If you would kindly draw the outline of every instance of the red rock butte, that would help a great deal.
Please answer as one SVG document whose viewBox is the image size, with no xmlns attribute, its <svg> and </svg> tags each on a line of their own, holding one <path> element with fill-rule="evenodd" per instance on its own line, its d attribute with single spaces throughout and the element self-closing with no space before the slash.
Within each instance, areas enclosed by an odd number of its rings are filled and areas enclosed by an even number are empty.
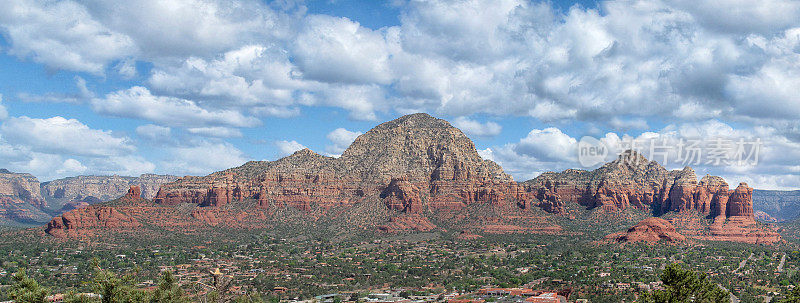
<svg viewBox="0 0 800 303">
<path fill-rule="evenodd" d="M 326 216 L 349 216 L 346 221 L 358 222 L 359 227 L 391 231 L 404 230 L 428 231 L 437 228 L 429 219 L 436 218 L 462 219 L 464 224 L 461 228 L 484 232 L 559 233 L 562 229 L 545 216 L 534 216 L 530 208 L 537 207 L 554 214 L 564 213 L 566 203 L 576 203 L 588 209 L 616 212 L 631 208 L 654 210 L 657 215 L 675 212 L 695 211 L 714 219 L 717 228 L 735 227 L 733 234 L 716 231 L 721 240 L 752 242 L 750 238 L 736 238 L 741 233 L 762 232 L 757 242 L 764 243 L 773 238 L 769 230 L 753 224 L 752 189 L 743 184 L 731 192 L 722 178 L 707 176 L 698 182 L 692 170 L 670 171 L 634 152 L 623 153 L 620 158 L 593 171 L 569 170 L 559 173 L 547 173 L 526 182 L 516 183 L 498 164 L 480 157 L 472 141 L 459 130 L 446 121 L 422 113 L 404 116 L 379 125 L 359 137 L 338 158 L 323 156 L 305 148 L 277 161 L 256 161 L 201 177 L 184 177 L 161 186 L 153 201 L 155 205 L 130 203 L 123 206 L 96 205 L 76 210 L 54 219 L 48 226 L 48 233 L 61 236 L 97 228 L 133 227 L 146 219 L 151 225 L 168 226 L 183 225 L 201 227 L 222 224 L 232 227 L 252 228 L 274 217 L 276 212 L 291 209 L 315 218 Z M 505 216 L 480 220 L 469 219 L 466 208 L 494 209 Z M 179 213 L 176 206 L 189 204 L 197 208 L 188 215 Z M 124 198 L 138 200 L 142 194 L 132 187 Z M 253 208 L 246 212 L 228 206 L 245 204 Z M 699 231 L 697 235 L 716 237 L 713 231 Z"/>
<path fill-rule="evenodd" d="M 675 227 L 668 221 L 660 218 L 653 217 L 643 220 L 625 232 L 618 233 L 607 236 L 607 238 L 621 243 L 642 241 L 647 242 L 657 242 L 661 241 L 668 242 L 676 242 L 685 241 L 686 237 L 677 232 Z"/>
</svg>

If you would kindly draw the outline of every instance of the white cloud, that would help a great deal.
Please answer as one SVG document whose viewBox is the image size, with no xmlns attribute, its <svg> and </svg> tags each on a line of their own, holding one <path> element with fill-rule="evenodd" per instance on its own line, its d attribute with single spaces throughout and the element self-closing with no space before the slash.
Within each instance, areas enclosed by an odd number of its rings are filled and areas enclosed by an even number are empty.
<svg viewBox="0 0 800 303">
<path fill-rule="evenodd" d="M 282 140 L 280 141 L 276 141 L 275 144 L 278 149 L 281 156 L 286 156 L 290 155 L 299 150 L 306 148 L 305 146 L 293 140 L 292 141 Z"/>
<path fill-rule="evenodd" d="M 243 164 L 250 158 L 234 146 L 228 143 L 223 142 L 217 143 L 205 141 L 201 141 L 193 145 L 167 148 L 168 158 L 160 164 L 166 171 L 180 174 L 185 173 L 196 175 L 201 175 L 208 174 L 212 172 L 238 166 Z"/>
<path fill-rule="evenodd" d="M 485 123 L 481 123 L 478 121 L 470 119 L 466 117 L 458 117 L 453 121 L 453 125 L 458 128 L 465 132 L 466 134 L 471 135 L 485 137 L 489 137 L 498 135 L 502 131 L 502 127 L 498 124 L 490 121 Z"/>
<path fill-rule="evenodd" d="M 137 75 L 136 63 L 134 59 L 130 58 L 127 58 L 120 61 L 115 67 L 117 71 L 123 78 L 127 79 L 131 79 Z"/>
<path fill-rule="evenodd" d="M 89 169 L 77 160 L 71 158 L 64 161 L 62 166 L 56 171 L 57 174 L 62 175 L 77 175 L 83 173 Z"/>
<path fill-rule="evenodd" d="M 6 35 L 10 43 L 9 53 L 24 58 L 29 57 L 54 69 L 64 69 L 88 72 L 102 75 L 105 65 L 111 60 L 134 53 L 136 49 L 134 41 L 126 35 L 112 31 L 92 17 L 84 6 L 73 1 L 44 2 L 40 1 L 12 0 L 4 3 L 4 7 L 0 14 L 0 28 Z"/>
<path fill-rule="evenodd" d="M 722 32 L 745 33 L 755 32 L 763 34 L 768 34 L 783 30 L 797 24 L 797 20 L 800 19 L 800 2 L 789 0 L 763 0 L 756 3 L 746 0 L 672 0 L 667 2 L 679 8 L 687 10 L 701 23 L 708 27 Z"/>
<path fill-rule="evenodd" d="M 245 106 L 254 106 L 271 105 L 278 108 L 283 108 L 293 105 L 292 92 L 296 89 L 309 87 L 310 84 L 298 78 L 298 71 L 289 61 L 287 54 L 276 48 L 256 44 L 243 46 L 237 49 L 226 52 L 213 60 L 192 57 L 185 60 L 178 66 L 162 66 L 154 70 L 149 80 L 154 89 L 186 98 L 224 100 L 229 104 L 237 104 Z M 281 115 L 276 112 L 275 116 Z"/>
<path fill-rule="evenodd" d="M 59 103 L 71 103 L 76 104 L 85 102 L 94 97 L 94 93 L 87 87 L 87 81 L 83 78 L 79 76 L 75 76 L 74 79 L 77 92 L 71 93 L 58 93 L 50 92 L 40 95 L 25 93 L 18 93 L 18 98 L 25 102 L 36 102 Z"/>
<path fill-rule="evenodd" d="M 3 123 L 0 127 L 4 139 L 11 144 L 21 145 L 29 147 L 35 151 L 46 153 L 91 156 L 110 156 L 132 153 L 135 149 L 128 138 L 115 136 L 109 131 L 92 129 L 75 119 L 66 119 L 62 117 L 56 117 L 45 119 L 36 119 L 23 116 L 11 118 Z"/>
<path fill-rule="evenodd" d="M 115 116 L 142 119 L 169 126 L 199 127 L 208 126 L 222 126 L 249 127 L 258 125 L 260 121 L 256 118 L 244 116 L 240 112 L 228 109 L 210 110 L 199 106 L 193 101 L 177 98 L 152 95 L 147 88 L 136 86 L 129 89 L 115 92 L 108 94 L 103 99 L 97 98 L 91 100 L 92 107 L 96 112 Z"/>
<path fill-rule="evenodd" d="M 83 1 L 86 7 L 97 19 L 114 31 L 127 34 L 138 45 L 141 55 L 146 58 L 205 56 L 213 55 L 252 40 L 266 38 L 282 34 L 285 21 L 279 20 L 283 17 L 270 10 L 267 6 L 255 1 L 178 0 L 169 2 L 154 0 L 146 0 L 115 3 L 99 0 Z"/>
<path fill-rule="evenodd" d="M 773 125 L 799 119 L 800 112 L 782 110 L 796 93 L 792 84 L 798 73 L 797 35 L 800 6 L 796 1 L 768 0 L 755 5 L 745 0 L 705 1 L 603 1 L 596 10 L 576 6 L 563 13 L 547 3 L 521 0 L 486 1 L 411 1 L 401 6 L 400 25 L 373 30 L 345 18 L 306 14 L 303 5 L 269 5 L 256 1 L 183 0 L 168 2 L 148 0 L 113 5 L 105 1 L 61 1 L 48 6 L 34 1 L 15 0 L 0 15 L 0 25 L 9 38 L 10 52 L 53 67 L 100 73 L 108 62 L 117 62 L 118 73 L 127 78 L 135 74 L 135 61 L 153 63 L 148 89 L 160 97 L 189 100 L 204 110 L 223 109 L 284 117 L 298 114 L 300 106 L 334 106 L 349 110 L 353 119 L 377 120 L 377 113 L 426 111 L 452 116 L 467 116 L 479 113 L 499 115 L 526 115 L 546 122 L 575 119 L 596 123 L 622 117 L 700 120 L 709 118 L 742 119 Z M 158 103 L 173 103 L 174 99 L 158 99 Z M 234 126 L 200 124 L 191 127 Z"/>
<path fill-rule="evenodd" d="M 389 66 L 389 52 L 387 44 L 382 33 L 370 30 L 346 18 L 340 18 L 321 15 L 311 15 L 304 20 L 304 26 L 295 40 L 293 48 L 298 65 L 306 78 L 324 82 L 366 84 L 373 83 L 386 84 L 390 83 L 392 76 Z"/>
<path fill-rule="evenodd" d="M 356 132 L 350 131 L 344 128 L 337 128 L 326 135 L 326 138 L 331 141 L 332 145 L 326 146 L 326 151 L 330 154 L 336 156 L 341 155 L 350 145 L 356 138 L 362 134 L 361 132 Z"/>
<path fill-rule="evenodd" d="M 210 137 L 228 138 L 237 137 L 242 137 L 242 133 L 238 129 L 225 127 L 200 127 L 198 128 L 188 128 L 187 131 L 193 134 Z"/>
<path fill-rule="evenodd" d="M 6 163 L 5 167 L 13 171 L 33 173 L 41 182 L 81 174 L 112 175 L 135 175 L 154 172 L 157 167 L 140 156 L 134 155 L 135 149 L 127 137 L 116 137 L 108 131 L 92 129 L 76 120 L 57 117 L 46 119 L 34 119 L 26 117 L 13 117 L 4 123 L 0 129 L 0 161 Z"/>
<path fill-rule="evenodd" d="M 494 161 L 494 153 L 492 149 L 491 148 L 487 148 L 482 150 L 477 150 L 478 153 L 483 159 L 488 160 Z"/>
<path fill-rule="evenodd" d="M 614 117 L 609 121 L 609 125 L 613 128 L 620 131 L 637 130 L 644 130 L 649 128 L 647 121 L 641 118 L 627 119 L 621 119 L 618 117 Z"/>
<path fill-rule="evenodd" d="M 574 161 L 577 152 L 577 140 L 562 132 L 556 128 L 552 127 L 541 130 L 535 129 L 528 133 L 526 137 L 521 139 L 514 147 L 514 151 L 520 154 L 533 157 L 545 161 Z"/>
</svg>

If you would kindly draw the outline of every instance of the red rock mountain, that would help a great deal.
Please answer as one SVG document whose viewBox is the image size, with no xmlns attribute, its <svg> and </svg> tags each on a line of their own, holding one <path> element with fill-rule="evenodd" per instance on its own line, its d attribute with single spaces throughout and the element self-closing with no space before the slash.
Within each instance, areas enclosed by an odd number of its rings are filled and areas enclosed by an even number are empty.
<svg viewBox="0 0 800 303">
<path fill-rule="evenodd" d="M 721 228 L 740 228 L 730 235 L 708 228 L 694 232 L 695 237 L 718 236 L 727 240 L 750 242 L 751 237 L 738 235 L 763 230 L 748 223 L 752 220 L 751 189 L 744 184 L 732 192 L 721 178 L 706 176 L 698 182 L 693 170 L 668 171 L 657 163 L 630 152 L 594 171 L 570 170 L 559 173 L 546 173 L 532 180 L 518 184 L 496 164 L 479 156 L 472 141 L 446 121 L 423 114 L 412 114 L 379 125 L 361 136 L 338 158 L 322 156 L 306 149 L 275 161 L 252 161 L 240 166 L 201 177 L 185 177 L 161 186 L 151 205 L 143 202 L 128 203 L 109 210 L 109 206 L 94 206 L 65 214 L 48 225 L 48 233 L 55 235 L 81 234 L 94 228 L 130 228 L 142 222 L 163 227 L 190 226 L 194 228 L 222 225 L 241 228 L 269 228 L 269 222 L 286 219 L 275 214 L 287 210 L 300 212 L 312 220 L 325 217 L 335 217 L 346 224 L 388 231 L 405 230 L 425 231 L 438 228 L 432 221 L 448 219 L 464 223 L 458 227 L 469 232 L 504 233 L 511 232 L 534 233 L 561 233 L 562 229 L 546 216 L 535 215 L 531 207 L 538 206 L 550 213 L 564 213 L 567 203 L 577 203 L 589 209 L 617 212 L 630 208 L 653 210 L 655 214 L 697 212 L 710 218 Z M 494 217 L 480 215 L 488 213 L 500 214 Z M 764 239 L 770 237 L 768 233 L 757 237 Z M 103 217 L 114 222 L 104 224 Z M 248 207 L 247 212 L 236 207 Z"/>
<path fill-rule="evenodd" d="M 257 200 L 258 206 L 265 209 L 291 207 L 306 211 L 321 210 L 336 206 L 351 205 L 369 199 L 379 199 L 390 209 L 413 213 L 443 209 L 458 209 L 473 203 L 510 204 L 527 201 L 528 197 L 521 187 L 495 163 L 479 156 L 471 140 L 447 122 L 424 114 L 412 114 L 380 125 L 358 137 L 339 158 L 326 157 L 305 149 L 277 161 L 252 161 L 241 166 L 202 177 L 186 177 L 162 186 L 154 200 L 156 203 L 172 205 L 191 202 L 203 206 L 220 206 L 231 202 L 252 199 Z"/>
</svg>

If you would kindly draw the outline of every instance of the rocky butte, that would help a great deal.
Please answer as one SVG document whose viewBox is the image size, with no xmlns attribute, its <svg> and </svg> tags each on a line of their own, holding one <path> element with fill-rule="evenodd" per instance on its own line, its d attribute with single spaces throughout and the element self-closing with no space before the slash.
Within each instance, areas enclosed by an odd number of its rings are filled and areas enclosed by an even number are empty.
<svg viewBox="0 0 800 303">
<path fill-rule="evenodd" d="M 565 214 L 566 203 L 575 203 L 589 209 L 619 213 L 629 208 L 652 209 L 655 215 L 694 212 L 714 218 L 714 225 L 693 227 L 692 237 L 761 243 L 779 239 L 770 230 L 755 223 L 746 185 L 731 192 L 721 178 L 708 176 L 697 182 L 693 170 L 669 171 L 635 153 L 628 153 L 594 171 L 570 170 L 560 173 L 547 173 L 523 183 L 516 182 L 497 164 L 479 156 L 472 141 L 448 122 L 425 114 L 412 114 L 381 124 L 360 136 L 337 158 L 323 156 L 306 149 L 275 161 L 252 161 L 240 166 L 201 177 L 184 177 L 162 186 L 150 204 L 147 200 L 91 206 L 80 210 L 80 214 L 68 213 L 48 225 L 47 232 L 55 236 L 84 235 L 93 230 L 125 231 L 143 222 L 171 230 L 197 230 L 217 226 L 248 229 L 269 228 L 283 224 L 300 214 L 302 221 L 313 222 L 326 219 L 347 228 L 395 232 L 404 230 L 425 231 L 439 228 L 460 230 L 466 234 L 485 233 L 536 233 L 559 234 L 565 232 L 554 221 Z"/>
</svg>

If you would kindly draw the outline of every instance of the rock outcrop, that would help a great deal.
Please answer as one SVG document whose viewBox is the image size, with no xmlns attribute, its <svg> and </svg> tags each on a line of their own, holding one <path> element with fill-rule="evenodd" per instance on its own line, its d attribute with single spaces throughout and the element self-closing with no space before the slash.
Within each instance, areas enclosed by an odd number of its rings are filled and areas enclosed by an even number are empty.
<svg viewBox="0 0 800 303">
<path fill-rule="evenodd" d="M 430 211 L 455 211 L 471 204 L 513 205 L 517 203 L 526 204 L 531 197 L 495 163 L 479 156 L 472 141 L 446 121 L 423 114 L 412 114 L 380 125 L 358 137 L 339 158 L 326 157 L 305 149 L 277 161 L 252 161 L 241 166 L 202 177 L 187 177 L 163 186 L 153 201 L 167 205 L 190 203 L 206 206 L 219 206 L 235 201 L 254 200 L 264 209 L 292 207 L 305 211 L 322 211 L 334 207 L 351 205 L 369 199 L 380 199 L 389 209 L 406 213 L 420 213 Z"/>
<path fill-rule="evenodd" d="M 686 237 L 677 232 L 675 227 L 668 221 L 660 218 L 652 217 L 641 221 L 637 224 L 626 231 L 627 232 L 618 233 L 607 236 L 607 239 L 609 239 L 619 243 L 636 242 L 657 242 L 661 241 L 668 242 L 676 242 L 685 241 Z"/>
<path fill-rule="evenodd" d="M 87 236 L 98 230 L 109 229 L 124 229 L 129 230 L 141 226 L 137 220 L 127 214 L 120 211 L 113 207 L 107 206 L 90 206 L 65 213 L 61 216 L 53 218 L 47 225 L 45 231 L 49 234 L 57 237 L 78 236 Z"/>
<path fill-rule="evenodd" d="M 539 201 L 539 206 L 546 211 L 554 213 L 564 212 L 566 203 L 577 203 L 587 208 L 615 212 L 628 208 L 632 208 L 649 211 L 658 216 L 674 213 L 694 212 L 710 221 L 711 225 L 695 222 L 688 224 L 677 224 L 679 230 L 686 230 L 686 235 L 694 238 L 752 243 L 772 243 L 780 241 L 780 236 L 771 228 L 756 223 L 753 214 L 752 199 L 753 189 L 741 182 L 733 191 L 721 177 L 706 175 L 699 182 L 693 169 L 687 167 L 682 170 L 668 171 L 656 162 L 648 160 L 636 152 L 629 151 L 620 155 L 618 159 L 593 171 L 569 170 L 559 173 L 546 173 L 532 180 L 524 182 L 527 191 L 532 193 Z"/>
<path fill-rule="evenodd" d="M 773 223 L 778 222 L 778 220 L 767 213 L 762 211 L 755 211 L 754 214 L 755 219 L 762 222 L 766 222 Z"/>
</svg>

